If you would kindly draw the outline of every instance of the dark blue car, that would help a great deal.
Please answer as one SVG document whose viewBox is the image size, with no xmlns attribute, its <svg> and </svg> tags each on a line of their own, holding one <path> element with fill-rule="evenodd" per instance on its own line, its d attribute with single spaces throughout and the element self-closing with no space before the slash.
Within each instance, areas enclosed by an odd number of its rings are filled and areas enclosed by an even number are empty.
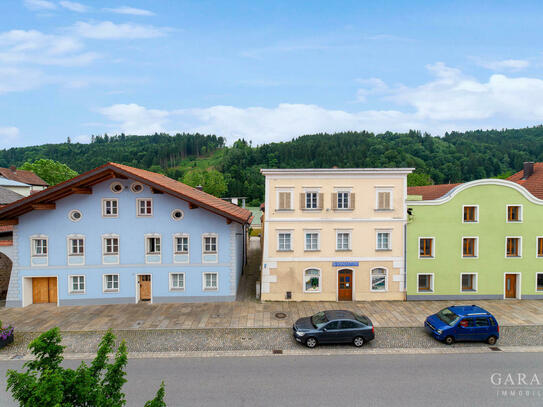
<svg viewBox="0 0 543 407">
<path fill-rule="evenodd" d="M 437 339 L 449 345 L 457 341 L 484 341 L 493 346 L 499 338 L 499 326 L 497 320 L 488 311 L 478 306 L 472 305 L 470 306 L 453 306 L 442 309 L 441 311 L 426 318 L 425 325 L 425 330 Z"/>
</svg>

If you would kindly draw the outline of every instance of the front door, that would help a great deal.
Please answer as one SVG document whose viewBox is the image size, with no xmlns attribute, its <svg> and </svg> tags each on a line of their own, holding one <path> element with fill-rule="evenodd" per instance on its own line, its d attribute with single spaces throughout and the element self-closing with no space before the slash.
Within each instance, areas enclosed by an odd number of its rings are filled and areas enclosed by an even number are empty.
<svg viewBox="0 0 543 407">
<path fill-rule="evenodd" d="M 150 301 L 151 299 L 151 276 L 149 275 L 140 275 L 139 278 L 139 282 L 140 296 L 139 294 L 140 301 Z"/>
<path fill-rule="evenodd" d="M 338 301 L 352 301 L 352 270 L 338 270 Z"/>
<path fill-rule="evenodd" d="M 57 303 L 57 277 L 40 277 L 38 278 L 32 278 L 33 304 L 44 303 Z"/>
<path fill-rule="evenodd" d="M 515 298 L 517 297 L 516 293 L 517 289 L 516 287 L 517 283 L 517 275 L 515 274 L 506 274 L 505 279 L 505 297 L 508 298 Z"/>
</svg>

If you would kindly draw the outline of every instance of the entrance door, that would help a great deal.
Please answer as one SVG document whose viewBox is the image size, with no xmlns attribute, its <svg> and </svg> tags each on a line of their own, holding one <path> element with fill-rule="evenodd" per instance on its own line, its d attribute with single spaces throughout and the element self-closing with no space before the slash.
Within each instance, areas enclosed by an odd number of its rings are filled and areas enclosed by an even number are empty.
<svg viewBox="0 0 543 407">
<path fill-rule="evenodd" d="M 32 278 L 33 304 L 41 303 L 57 303 L 57 277 L 40 277 L 38 278 Z"/>
<path fill-rule="evenodd" d="M 515 274 L 506 274 L 505 279 L 505 297 L 508 298 L 516 298 L 517 287 L 517 275 Z"/>
<path fill-rule="evenodd" d="M 338 301 L 352 301 L 352 270 L 338 270 Z"/>
<path fill-rule="evenodd" d="M 140 296 L 139 294 L 140 301 L 150 301 L 151 299 L 151 275 L 140 275 L 139 278 Z"/>
</svg>

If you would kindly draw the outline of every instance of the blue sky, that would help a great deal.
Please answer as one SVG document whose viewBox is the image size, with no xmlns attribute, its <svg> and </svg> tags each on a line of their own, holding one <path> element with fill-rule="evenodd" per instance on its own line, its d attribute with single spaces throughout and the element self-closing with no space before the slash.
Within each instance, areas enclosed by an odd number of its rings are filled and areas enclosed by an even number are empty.
<svg viewBox="0 0 543 407">
<path fill-rule="evenodd" d="M 346 130 L 397 131 L 416 129 L 439 135 L 451 130 L 532 126 L 543 123 L 543 31 L 541 27 L 543 1 L 299 1 L 114 1 L 2 0 L 0 8 L 0 148 L 65 141 L 68 136 L 74 141 L 88 142 L 91 134 L 147 134 L 155 132 L 204 132 L 225 136 L 230 143 L 242 136 L 256 144 L 290 139 L 303 134 Z"/>
</svg>

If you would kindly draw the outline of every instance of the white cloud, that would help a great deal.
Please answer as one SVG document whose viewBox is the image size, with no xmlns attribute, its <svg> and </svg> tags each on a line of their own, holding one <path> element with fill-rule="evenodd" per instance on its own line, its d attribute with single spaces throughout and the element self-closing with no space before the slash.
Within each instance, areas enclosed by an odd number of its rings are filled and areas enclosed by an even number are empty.
<svg viewBox="0 0 543 407">
<path fill-rule="evenodd" d="M 67 36 L 51 35 L 42 33 L 36 30 L 12 30 L 6 32 L 0 33 L 0 61 L 4 63 L 13 65 L 23 63 L 46 65 L 73 66 L 87 65 L 100 56 L 96 53 L 83 51 L 84 46 L 79 39 Z"/>
<path fill-rule="evenodd" d="M 164 126 L 170 113 L 164 110 L 148 109 L 136 104 L 118 104 L 102 108 L 98 111 L 112 121 L 119 124 L 119 130 L 126 133 L 140 135 L 164 131 Z"/>
<path fill-rule="evenodd" d="M 123 7 L 113 8 L 107 8 L 103 10 L 105 11 L 120 14 L 134 15 L 139 16 L 152 16 L 156 14 L 148 10 L 130 7 L 128 6 L 121 6 Z"/>
<path fill-rule="evenodd" d="M 524 69 L 530 66 L 530 61 L 526 60 L 514 59 L 508 59 L 504 60 L 491 61 L 485 60 L 478 60 L 478 65 L 491 70 L 498 71 L 505 71 L 507 70 L 512 71 L 516 71 Z"/>
<path fill-rule="evenodd" d="M 19 140 L 19 136 L 20 130 L 16 127 L 10 126 L 8 127 L 0 127 L 0 146 L 7 148 L 15 147 L 15 143 Z"/>
<path fill-rule="evenodd" d="M 89 7 L 80 3 L 69 1 L 60 1 L 59 4 L 63 7 L 71 11 L 82 13 L 88 12 L 90 9 Z"/>
<path fill-rule="evenodd" d="M 44 0 L 24 0 L 23 4 L 29 9 L 33 11 L 49 10 L 53 10 L 57 8 L 56 4 L 52 2 Z"/>
<path fill-rule="evenodd" d="M 48 82 L 49 80 L 43 73 L 37 70 L 29 69 L 24 69 L 12 67 L 0 67 L 0 94 L 11 92 L 25 91 L 37 88 Z"/>
<path fill-rule="evenodd" d="M 160 37 L 165 35 L 165 29 L 152 26 L 128 23 L 118 24 L 108 21 L 96 23 L 89 23 L 79 21 L 72 27 L 72 31 L 79 36 L 92 39 L 139 39 Z"/>
</svg>

